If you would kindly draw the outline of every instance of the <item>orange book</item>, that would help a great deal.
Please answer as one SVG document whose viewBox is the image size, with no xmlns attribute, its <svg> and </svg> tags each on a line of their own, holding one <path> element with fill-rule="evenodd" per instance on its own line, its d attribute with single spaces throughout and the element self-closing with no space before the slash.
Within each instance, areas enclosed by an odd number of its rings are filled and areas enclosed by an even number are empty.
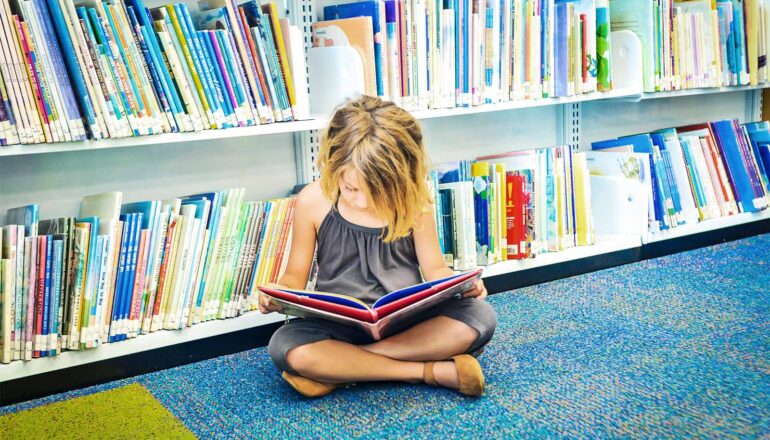
<svg viewBox="0 0 770 440">
<path fill-rule="evenodd" d="M 374 48 L 372 18 L 367 16 L 317 22 L 312 24 L 313 46 L 318 47 L 343 46 L 352 46 L 358 51 L 363 63 L 365 89 L 366 95 L 377 96 Z"/>
</svg>

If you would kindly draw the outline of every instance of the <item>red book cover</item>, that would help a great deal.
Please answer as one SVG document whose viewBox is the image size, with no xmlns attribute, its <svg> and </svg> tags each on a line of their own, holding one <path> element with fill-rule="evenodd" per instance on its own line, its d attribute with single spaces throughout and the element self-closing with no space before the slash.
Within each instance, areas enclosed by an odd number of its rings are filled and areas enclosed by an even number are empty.
<svg viewBox="0 0 770 440">
<path fill-rule="evenodd" d="M 166 280 L 166 275 L 170 257 L 171 247 L 173 243 L 177 224 L 177 218 L 175 217 L 170 221 L 168 226 L 165 245 L 164 244 L 163 260 L 160 268 L 158 285 L 155 302 L 153 309 L 152 315 L 155 316 L 159 315 L 163 295 L 163 291 Z"/>
<path fill-rule="evenodd" d="M 506 195 L 506 226 L 507 248 L 507 257 L 509 260 L 518 259 L 519 251 L 518 247 L 519 243 L 519 238 L 517 234 L 516 224 L 517 218 L 515 187 L 515 181 L 516 179 L 513 172 L 507 172 L 505 185 Z"/>
<path fill-rule="evenodd" d="M 526 234 L 526 206 L 524 194 L 525 180 L 525 176 L 518 174 L 514 174 L 514 185 L 513 190 L 515 202 L 514 203 L 514 208 L 516 213 L 515 234 L 515 239 L 517 240 L 518 250 L 517 258 L 521 259 L 527 257 Z"/>
<path fill-rule="evenodd" d="M 129 316 L 129 320 L 138 331 L 140 324 L 139 322 L 143 297 L 145 281 L 146 262 L 148 254 L 148 249 L 147 242 L 150 231 L 146 229 L 141 231 L 141 235 L 138 253 L 138 260 L 136 264 L 136 272 L 133 289 L 131 307 Z"/>
</svg>

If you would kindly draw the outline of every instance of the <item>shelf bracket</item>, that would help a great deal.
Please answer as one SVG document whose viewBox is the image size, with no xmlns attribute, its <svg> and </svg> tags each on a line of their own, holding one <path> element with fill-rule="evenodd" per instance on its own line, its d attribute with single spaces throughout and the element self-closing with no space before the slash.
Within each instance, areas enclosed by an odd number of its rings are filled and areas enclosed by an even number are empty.
<svg viewBox="0 0 770 440">
<path fill-rule="evenodd" d="M 576 152 L 580 150 L 581 146 L 581 116 L 582 104 L 578 102 L 561 105 L 560 113 L 558 117 L 558 145 L 565 145 L 570 146 L 572 150 Z"/>
</svg>

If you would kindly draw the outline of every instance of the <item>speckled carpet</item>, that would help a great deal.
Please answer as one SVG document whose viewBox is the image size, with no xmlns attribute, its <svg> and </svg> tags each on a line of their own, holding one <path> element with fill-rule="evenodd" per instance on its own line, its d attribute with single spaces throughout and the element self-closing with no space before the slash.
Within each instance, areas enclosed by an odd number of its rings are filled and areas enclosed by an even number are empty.
<svg viewBox="0 0 770 440">
<path fill-rule="evenodd" d="M 185 435 L 174 419 L 157 414 L 169 411 L 193 434 L 205 438 L 335 438 L 358 437 L 377 438 L 566 437 L 601 438 L 716 437 L 749 438 L 770 437 L 770 234 L 495 295 L 490 300 L 499 314 L 498 332 L 480 359 L 489 383 L 484 397 L 473 400 L 447 390 L 407 384 L 363 384 L 340 390 L 320 400 L 304 400 L 283 382 L 263 348 L 7 407 L 0 408 L 0 433 L 24 433 L 31 438 L 86 436 L 66 419 L 56 423 L 63 402 L 79 402 L 82 422 L 91 425 L 89 437 L 136 437 L 128 424 L 119 422 L 129 417 L 147 421 L 146 437 Z M 142 386 L 161 404 L 115 412 L 111 422 L 104 414 L 92 420 L 78 396 L 98 396 L 108 390 L 118 391 L 133 383 Z M 19 430 L 21 424 L 33 424 L 33 430 Z M 157 431 L 159 425 L 167 424 L 169 431 Z"/>
</svg>

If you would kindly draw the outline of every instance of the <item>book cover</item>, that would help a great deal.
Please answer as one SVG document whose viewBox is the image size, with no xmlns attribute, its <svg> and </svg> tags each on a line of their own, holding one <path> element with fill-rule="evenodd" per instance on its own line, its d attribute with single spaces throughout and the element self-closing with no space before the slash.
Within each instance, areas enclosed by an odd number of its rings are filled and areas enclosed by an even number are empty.
<svg viewBox="0 0 770 440">
<path fill-rule="evenodd" d="M 267 295 L 273 304 L 282 308 L 282 312 L 296 316 L 320 318 L 359 328 L 378 340 L 387 334 L 388 330 L 410 319 L 417 318 L 419 314 L 441 302 L 457 297 L 472 287 L 473 283 L 481 277 L 482 269 L 477 269 L 442 279 L 422 283 L 389 293 L 370 306 L 354 297 L 342 294 L 291 289 L 279 286 L 274 287 L 258 286 L 261 294 Z"/>
</svg>

